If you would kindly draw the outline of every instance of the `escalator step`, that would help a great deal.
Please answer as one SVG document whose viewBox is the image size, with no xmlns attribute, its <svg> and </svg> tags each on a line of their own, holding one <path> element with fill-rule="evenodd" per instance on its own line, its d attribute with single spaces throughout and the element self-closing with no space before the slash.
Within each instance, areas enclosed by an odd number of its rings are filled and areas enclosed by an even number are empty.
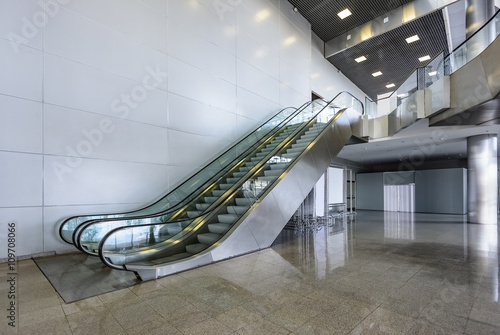
<svg viewBox="0 0 500 335">
<path fill-rule="evenodd" d="M 170 262 L 181 259 L 191 256 L 191 254 L 189 253 L 179 253 L 181 254 L 176 254 L 174 255 L 156 259 L 151 260 L 150 263 L 155 264 L 160 264 Z"/>
<path fill-rule="evenodd" d="M 283 171 L 282 169 L 271 169 L 269 170 L 265 170 L 264 172 L 265 176 L 273 176 L 275 177 L 281 175 Z"/>
<path fill-rule="evenodd" d="M 260 181 L 270 182 L 276 179 L 276 176 L 259 176 L 257 179 Z"/>
<path fill-rule="evenodd" d="M 233 184 L 239 181 L 240 179 L 241 178 L 234 177 L 232 178 L 226 178 L 226 182 L 232 184 Z"/>
<path fill-rule="evenodd" d="M 207 245 L 200 243 L 196 243 L 198 244 L 187 245 L 185 248 L 188 254 L 196 254 L 208 248 L 208 245 Z"/>
<path fill-rule="evenodd" d="M 206 233 L 202 234 L 198 234 L 197 237 L 199 242 L 203 244 L 209 245 L 213 245 L 216 241 L 220 239 L 222 235 L 221 234 L 209 233 Z"/>
<path fill-rule="evenodd" d="M 247 172 L 234 172 L 233 175 L 235 178 L 239 178 L 243 177 L 246 173 Z"/>
<path fill-rule="evenodd" d="M 196 208 L 201 211 L 206 210 L 210 205 L 211 204 L 203 203 L 198 203 L 197 205 L 196 203 Z"/>
<path fill-rule="evenodd" d="M 238 220 L 239 216 L 234 214 L 219 214 L 218 217 L 219 222 L 224 223 L 228 223 L 232 224 L 236 222 Z"/>
<path fill-rule="evenodd" d="M 251 206 L 253 203 L 252 199 L 246 198 L 236 198 L 235 201 L 238 206 Z"/>
<path fill-rule="evenodd" d="M 290 153 L 287 152 L 287 153 L 280 155 L 283 157 L 291 159 L 296 158 L 294 157 L 298 156 L 299 153 L 298 152 L 294 152 Z"/>
<path fill-rule="evenodd" d="M 298 154 L 302 152 L 305 149 L 303 148 L 291 148 L 287 150 L 286 153 L 294 153 Z"/>
<path fill-rule="evenodd" d="M 190 218 L 194 218 L 198 216 L 203 212 L 200 211 L 187 211 L 187 216 Z"/>
<path fill-rule="evenodd" d="M 223 184 L 219 184 L 219 186 L 220 190 L 224 190 L 225 191 L 230 189 L 234 184 L 229 184 L 225 183 Z"/>
<path fill-rule="evenodd" d="M 248 210 L 249 206 L 228 206 L 227 209 L 228 213 L 231 214 L 237 214 L 241 215 L 245 213 Z"/>
<path fill-rule="evenodd" d="M 286 168 L 287 164 L 285 163 L 277 163 L 275 164 L 271 164 L 270 166 L 271 170 L 275 170 L 279 169 L 280 170 L 284 170 Z"/>
<path fill-rule="evenodd" d="M 205 202 L 210 204 L 214 202 L 219 198 L 217 197 L 204 197 L 204 200 Z"/>
<path fill-rule="evenodd" d="M 220 223 L 215 223 L 213 224 L 208 224 L 208 226 L 209 232 L 217 234 L 223 234 L 228 230 L 229 230 L 231 226 L 230 224 Z"/>
<path fill-rule="evenodd" d="M 223 195 L 226 191 L 227 190 L 213 190 L 211 191 L 213 196 L 218 198 L 219 197 Z"/>
<path fill-rule="evenodd" d="M 168 227 L 167 230 L 170 236 L 171 234 L 172 236 L 177 234 L 181 232 L 184 229 L 180 226 L 176 227 Z"/>
</svg>

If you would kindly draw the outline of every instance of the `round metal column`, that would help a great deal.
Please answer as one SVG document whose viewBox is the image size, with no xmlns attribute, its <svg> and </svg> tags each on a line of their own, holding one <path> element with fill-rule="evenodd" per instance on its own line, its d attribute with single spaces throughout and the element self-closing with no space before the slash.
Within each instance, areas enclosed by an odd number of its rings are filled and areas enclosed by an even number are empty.
<svg viewBox="0 0 500 335">
<path fill-rule="evenodd" d="M 467 138 L 468 170 L 467 176 L 468 178 L 468 222 L 472 223 L 487 224 L 497 224 L 498 177 L 497 176 L 497 135 L 479 135 Z"/>
<path fill-rule="evenodd" d="M 484 25 L 495 13 L 495 9 L 494 0 L 466 0 L 466 37 L 468 38 Z M 496 35 L 496 27 L 493 23 L 488 29 L 480 32 L 467 42 L 466 55 L 466 60 L 469 61 L 478 56 L 481 51 L 495 39 Z"/>
</svg>

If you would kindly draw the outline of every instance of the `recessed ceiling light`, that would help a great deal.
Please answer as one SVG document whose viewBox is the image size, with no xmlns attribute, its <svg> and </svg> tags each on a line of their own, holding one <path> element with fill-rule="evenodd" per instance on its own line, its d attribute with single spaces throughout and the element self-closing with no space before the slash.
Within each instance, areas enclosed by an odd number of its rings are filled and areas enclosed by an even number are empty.
<svg viewBox="0 0 500 335">
<path fill-rule="evenodd" d="M 372 73 L 372 76 L 376 77 L 382 75 L 382 72 L 380 71 L 376 71 L 378 72 Z"/>
<path fill-rule="evenodd" d="M 417 35 L 413 35 L 415 36 L 412 36 L 408 38 L 406 38 L 406 41 L 408 44 L 419 40 L 419 36 Z"/>
<path fill-rule="evenodd" d="M 367 58 L 364 56 L 362 56 L 355 59 L 355 61 L 359 63 L 366 60 Z"/>
<path fill-rule="evenodd" d="M 398 94 L 397 96 L 398 98 L 402 98 L 407 97 L 408 94 L 406 93 L 401 93 L 403 94 Z"/>
<path fill-rule="evenodd" d="M 389 83 L 391 84 L 388 84 L 387 83 L 386 88 L 390 88 L 395 87 L 395 84 L 393 83 Z"/>
<path fill-rule="evenodd" d="M 418 58 L 420 62 L 423 62 L 431 59 L 429 55 L 428 55 Z"/>
<path fill-rule="evenodd" d="M 437 75 L 437 71 L 431 71 L 433 72 L 429 72 L 428 75 L 431 76 L 436 76 Z"/>
<path fill-rule="evenodd" d="M 337 14 L 341 19 L 344 19 L 352 14 L 349 9 L 345 8 L 347 9 L 345 9 Z"/>
</svg>

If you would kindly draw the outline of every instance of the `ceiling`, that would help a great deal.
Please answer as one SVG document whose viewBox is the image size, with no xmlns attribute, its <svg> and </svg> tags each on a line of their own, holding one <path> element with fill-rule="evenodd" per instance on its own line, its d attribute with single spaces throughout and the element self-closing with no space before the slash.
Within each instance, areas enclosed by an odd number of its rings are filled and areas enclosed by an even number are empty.
<svg viewBox="0 0 500 335">
<path fill-rule="evenodd" d="M 329 61 L 372 99 L 376 99 L 378 94 L 386 94 L 395 88 L 389 89 L 384 86 L 393 82 L 396 88 L 406 80 L 416 67 L 426 65 L 419 62 L 418 58 L 428 55 L 432 58 L 443 51 L 447 52 L 448 48 L 446 31 L 442 11 L 437 11 L 424 17 L 410 22 L 379 36 L 374 37 L 328 58 Z M 313 32 L 325 42 L 407 3 L 413 0 L 288 0 L 311 24 Z M 353 13 L 342 21 L 337 14 L 347 8 Z M 405 39 L 416 34 L 420 37 L 420 41 L 408 44 Z M 368 60 L 358 63 L 353 60 L 360 56 L 365 56 Z M 378 77 L 372 77 L 373 72 L 382 71 L 382 75 Z"/>
<path fill-rule="evenodd" d="M 289 2 L 297 8 L 301 15 L 305 17 L 312 25 L 312 30 L 324 41 L 328 41 L 356 27 L 403 5 L 414 0 L 319 0 L 289 0 Z M 337 14 L 347 8 L 354 14 L 345 19 L 341 20 Z"/>
<path fill-rule="evenodd" d="M 428 15 L 401 26 L 386 33 L 372 38 L 345 50 L 330 57 L 329 61 L 372 99 L 377 99 L 377 95 L 385 94 L 392 91 L 403 83 L 417 67 L 424 66 L 427 62 L 421 63 L 418 58 L 428 55 L 432 58 L 442 52 L 448 52 L 446 31 L 442 11 L 437 11 Z M 420 40 L 409 44 L 405 39 L 418 34 Z M 354 59 L 360 56 L 364 56 L 368 59 L 358 64 Z M 376 77 L 371 75 L 380 70 L 383 75 Z M 395 88 L 386 88 L 386 84 L 395 83 Z"/>
</svg>

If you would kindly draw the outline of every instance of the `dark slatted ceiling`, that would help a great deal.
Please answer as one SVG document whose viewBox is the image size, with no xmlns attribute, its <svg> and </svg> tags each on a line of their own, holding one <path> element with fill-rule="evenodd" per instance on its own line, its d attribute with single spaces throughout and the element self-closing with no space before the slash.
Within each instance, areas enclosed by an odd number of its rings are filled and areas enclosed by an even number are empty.
<svg viewBox="0 0 500 335">
<path fill-rule="evenodd" d="M 333 56 L 328 59 L 335 67 L 341 71 L 353 82 L 373 99 L 376 99 L 377 95 L 386 93 L 395 89 L 388 89 L 384 86 L 389 83 L 394 83 L 396 88 L 406 80 L 416 67 L 426 65 L 417 59 L 428 54 L 432 58 L 443 51 L 448 52 L 446 33 L 442 11 L 437 11 L 426 16 L 406 24 L 379 36 L 370 39 Z M 421 40 L 408 44 L 405 39 L 416 34 L 419 36 Z M 357 63 L 353 60 L 360 56 L 366 56 L 367 60 L 361 63 Z M 373 78 L 372 73 L 380 70 L 384 75 Z"/>
<path fill-rule="evenodd" d="M 414 0 L 289 0 L 290 3 L 295 6 L 302 15 L 312 24 L 312 30 L 324 41 L 328 41 L 346 32 L 405 4 Z M 342 20 L 337 14 L 347 8 L 354 14 Z"/>
</svg>

